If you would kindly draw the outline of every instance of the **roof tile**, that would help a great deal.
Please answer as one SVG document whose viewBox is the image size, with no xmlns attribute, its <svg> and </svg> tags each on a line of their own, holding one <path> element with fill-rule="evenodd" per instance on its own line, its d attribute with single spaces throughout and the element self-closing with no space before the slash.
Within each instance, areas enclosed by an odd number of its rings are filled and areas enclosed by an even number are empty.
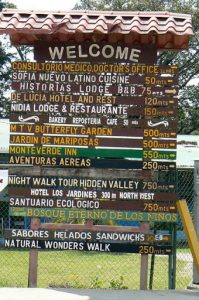
<svg viewBox="0 0 199 300">
<path fill-rule="evenodd" d="M 50 41 L 56 40 L 57 41 L 72 39 L 77 41 L 92 40 L 97 38 L 109 41 L 111 40 L 115 42 L 123 40 L 129 43 L 137 42 L 146 44 L 154 42 L 154 35 L 159 36 L 155 39 L 157 48 L 170 49 L 184 49 L 188 47 L 189 37 L 193 34 L 192 30 L 191 17 L 190 15 L 172 13 L 168 12 L 145 12 L 91 11 L 69 11 L 63 12 L 59 11 L 55 12 L 43 11 L 27 11 L 11 9 L 4 9 L 0 15 L 0 34 L 5 33 L 9 34 L 13 45 L 27 44 L 32 45 L 39 39 Z"/>
</svg>

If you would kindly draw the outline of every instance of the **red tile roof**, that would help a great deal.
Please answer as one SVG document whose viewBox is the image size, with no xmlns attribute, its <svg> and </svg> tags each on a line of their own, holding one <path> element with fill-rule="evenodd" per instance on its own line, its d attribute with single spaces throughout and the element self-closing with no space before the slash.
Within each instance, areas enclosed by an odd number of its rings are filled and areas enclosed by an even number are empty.
<svg viewBox="0 0 199 300">
<path fill-rule="evenodd" d="M 90 11 L 59 11 L 55 12 L 43 11 L 29 11 L 10 9 L 4 9 L 0 15 L 0 34 L 5 33 L 9 34 L 12 42 L 15 45 L 25 44 L 32 45 L 38 40 L 47 41 L 63 41 L 73 40 L 80 42 L 87 40 L 99 42 L 103 40 L 110 42 L 117 42 L 122 41 L 128 44 L 136 43 L 147 44 L 154 44 L 160 49 L 184 49 L 188 47 L 189 37 L 193 34 L 190 15 L 172 13 L 168 12 L 148 12 Z"/>
</svg>

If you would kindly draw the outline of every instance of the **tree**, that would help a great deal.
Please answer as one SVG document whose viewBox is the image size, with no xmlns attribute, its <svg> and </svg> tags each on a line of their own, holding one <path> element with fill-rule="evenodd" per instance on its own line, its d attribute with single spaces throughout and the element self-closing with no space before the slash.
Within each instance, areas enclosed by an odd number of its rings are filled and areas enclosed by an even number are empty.
<svg viewBox="0 0 199 300">
<path fill-rule="evenodd" d="M 0 48 L 0 96 L 1 100 L 0 105 L 0 117 L 4 117 L 8 116 L 7 111 L 8 110 L 7 105 L 7 98 L 6 93 L 10 88 L 10 67 L 9 67 L 13 54 L 10 52 L 6 50 L 6 46 L 5 44 L 7 43 L 6 38 L 4 35 L 1 39 Z M 0 10 L 1 12 L 3 8 L 8 7 L 14 7 L 8 3 L 2 2 L 0 2 Z"/>
<path fill-rule="evenodd" d="M 199 24 L 198 20 L 199 10 L 198 0 L 139 0 L 81 0 L 80 3 L 75 6 L 74 9 L 101 10 L 128 11 L 167 11 L 179 13 L 191 14 L 194 34 L 190 41 L 188 50 L 178 52 L 166 51 L 158 54 L 158 64 L 175 65 L 176 63 L 179 67 L 179 87 L 180 91 L 179 106 L 179 114 L 178 133 L 184 134 L 199 133 L 199 106 L 198 102 L 199 96 L 199 87 L 196 80 L 197 78 L 199 82 Z"/>
<path fill-rule="evenodd" d="M 0 118 L 9 118 L 9 98 L 11 83 L 11 62 L 16 59 L 26 60 L 27 59 L 27 55 L 30 51 L 29 47 L 23 46 L 17 48 L 11 46 L 7 36 L 3 35 L 0 40 L 0 100 L 1 98 L 0 105 Z M 16 6 L 11 3 L 7 2 L 1 2 L 0 0 L 0 11 L 5 8 L 16 8 Z"/>
</svg>

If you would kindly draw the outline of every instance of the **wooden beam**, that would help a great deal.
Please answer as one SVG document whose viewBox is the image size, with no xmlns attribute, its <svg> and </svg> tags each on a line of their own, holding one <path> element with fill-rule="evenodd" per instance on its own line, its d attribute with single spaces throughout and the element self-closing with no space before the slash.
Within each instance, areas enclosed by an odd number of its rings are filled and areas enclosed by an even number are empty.
<svg viewBox="0 0 199 300">
<path fill-rule="evenodd" d="M 31 288 L 36 288 L 37 286 L 38 261 L 38 250 L 36 249 L 31 249 L 29 253 L 29 264 L 28 281 L 28 287 Z M 39 220 L 39 218 L 31 218 L 31 229 L 36 230 L 37 230 L 40 223 Z"/>
<path fill-rule="evenodd" d="M 188 243 L 189 246 L 195 263 L 198 274 L 199 274 L 199 250 L 198 252 L 199 247 L 199 243 L 196 232 L 190 213 L 187 205 L 186 200 L 182 199 L 184 200 L 178 200 L 177 203 L 177 207 L 180 214 L 181 219 L 183 226 L 185 232 L 187 237 Z"/>
<path fill-rule="evenodd" d="M 148 272 L 148 254 L 141 254 L 141 259 L 140 257 L 141 262 L 140 271 L 140 290 L 147 290 L 147 286 Z M 145 222 L 144 221 L 143 225 L 145 228 L 146 232 L 149 232 L 150 227 L 149 223 Z"/>
<path fill-rule="evenodd" d="M 126 226 L 106 225 L 93 225 L 93 222 L 88 222 L 85 224 L 76 224 L 56 223 L 40 223 L 39 228 L 38 226 L 39 229 L 58 230 L 83 230 L 103 231 L 107 231 L 124 232 L 136 232 L 140 233 L 140 232 L 144 233 L 148 233 L 149 230 L 147 225 L 145 225 L 145 223 L 140 226 Z"/>
</svg>

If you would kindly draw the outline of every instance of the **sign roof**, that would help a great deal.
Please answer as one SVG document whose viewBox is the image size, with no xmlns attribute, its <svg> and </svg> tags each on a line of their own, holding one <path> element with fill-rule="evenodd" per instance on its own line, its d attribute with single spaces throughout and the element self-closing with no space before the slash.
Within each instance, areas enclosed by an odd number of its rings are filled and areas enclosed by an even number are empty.
<svg viewBox="0 0 199 300">
<path fill-rule="evenodd" d="M 122 42 L 130 45 L 133 44 L 154 45 L 161 49 L 177 49 L 179 50 L 188 48 L 189 37 L 193 34 L 190 15 L 165 12 L 142 12 L 110 11 L 59 11 L 55 12 L 43 11 L 37 11 L 10 9 L 4 9 L 0 15 L 0 34 L 6 33 L 10 35 L 11 41 L 13 45 L 19 45 L 23 44 L 32 45 L 39 40 L 51 42 L 66 42 L 73 39 L 77 42 L 83 42 L 87 40 L 94 42 L 106 41 L 110 43 L 115 43 Z"/>
</svg>

